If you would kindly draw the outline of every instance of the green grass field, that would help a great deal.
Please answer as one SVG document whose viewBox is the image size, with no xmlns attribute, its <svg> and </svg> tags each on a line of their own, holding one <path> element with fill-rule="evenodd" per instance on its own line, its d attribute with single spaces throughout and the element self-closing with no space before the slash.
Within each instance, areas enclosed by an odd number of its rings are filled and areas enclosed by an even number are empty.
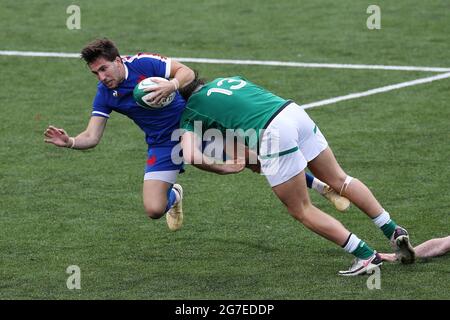
<svg viewBox="0 0 450 320">
<path fill-rule="evenodd" d="M 345 278 L 337 276 L 337 271 L 348 267 L 353 258 L 340 248 L 312 233 L 289 216 L 287 211 L 272 193 L 264 177 L 247 172 L 230 176 L 217 176 L 189 167 L 179 179 L 185 190 L 185 226 L 177 233 L 169 233 L 164 219 L 152 222 L 144 214 L 141 191 L 146 149 L 143 133 L 129 120 L 117 113 L 111 117 L 101 144 L 95 149 L 82 152 L 57 148 L 43 143 L 43 132 L 49 123 L 64 128 L 73 136 L 85 129 L 97 81 L 79 59 L 0 56 L 1 81 L 0 170 L 0 299 L 450 299 L 450 255 L 408 265 L 384 264 L 381 276 L 381 290 L 368 290 L 365 277 Z M 106 36 L 114 40 L 124 54 L 146 51 L 177 57 L 270 60 L 329 63 L 425 66 L 450 68 L 450 4 L 445 1 L 378 1 L 381 11 L 381 30 L 368 30 L 366 26 L 368 1 L 238 1 L 234 0 L 148 1 L 115 0 L 107 1 L 21 1 L 3 0 L 0 6 L 0 50 L 11 50 L 76 53 L 91 39 Z M 365 182 L 398 223 L 409 229 L 414 245 L 433 237 L 449 235 L 450 226 L 450 196 L 448 192 L 450 177 L 450 81 L 449 77 L 442 80 L 324 106 L 308 111 L 324 133 L 344 169 Z M 299 68 L 185 63 L 209 79 L 220 76 L 242 75 L 284 97 L 307 103 L 435 75 L 431 72 Z M 315 204 L 338 219 L 379 251 L 390 251 L 389 243 L 370 220 L 354 207 L 348 213 L 339 213 L 317 194 L 310 193 Z M 81 7 L 81 30 L 68 30 L 66 7 L 75 3 Z M 66 267 L 77 264 L 81 270 L 81 290 L 68 290 Z"/>
</svg>

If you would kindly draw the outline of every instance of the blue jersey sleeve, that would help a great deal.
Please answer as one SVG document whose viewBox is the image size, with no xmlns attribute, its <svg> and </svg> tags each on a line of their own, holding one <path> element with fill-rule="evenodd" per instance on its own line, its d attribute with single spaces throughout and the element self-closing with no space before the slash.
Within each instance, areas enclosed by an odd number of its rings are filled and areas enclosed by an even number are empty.
<svg viewBox="0 0 450 320">
<path fill-rule="evenodd" d="M 96 95 L 93 102 L 93 110 L 91 114 L 91 116 L 98 116 L 102 117 L 109 118 L 112 111 L 111 107 L 107 105 L 103 90 L 99 89 L 98 87 Z"/>
<path fill-rule="evenodd" d="M 157 54 L 145 53 L 138 53 L 134 58 L 132 62 L 133 66 L 140 72 L 145 75 L 149 77 L 160 77 L 168 79 L 170 76 L 171 62 L 170 58 L 165 57 Z"/>
</svg>

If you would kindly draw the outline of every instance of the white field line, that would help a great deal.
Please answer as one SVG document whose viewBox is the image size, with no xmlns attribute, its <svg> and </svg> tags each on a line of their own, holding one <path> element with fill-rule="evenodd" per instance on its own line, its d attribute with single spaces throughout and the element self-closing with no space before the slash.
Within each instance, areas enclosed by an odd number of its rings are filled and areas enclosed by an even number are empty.
<svg viewBox="0 0 450 320">
<path fill-rule="evenodd" d="M 362 92 L 350 94 L 301 105 L 304 109 L 308 109 L 336 103 L 342 101 L 354 99 L 408 87 L 443 79 L 450 77 L 450 68 L 425 67 L 409 66 L 396 66 L 374 65 L 344 64 L 330 64 L 308 63 L 293 62 L 271 61 L 248 60 L 215 59 L 195 58 L 173 58 L 173 59 L 183 62 L 219 64 L 255 65 L 268 66 L 280 66 L 291 67 L 314 68 L 349 69 L 378 70 L 413 71 L 436 72 L 442 72 L 439 75 L 423 78 L 377 88 Z M 14 56 L 37 57 L 77 58 L 81 58 L 78 53 L 37 52 L 29 51 L 4 51 L 0 50 L 0 56 Z"/>
<path fill-rule="evenodd" d="M 380 93 L 386 92 L 403 88 L 431 82 L 444 79 L 446 78 L 450 78 L 450 72 L 445 73 L 433 76 L 400 83 L 377 88 L 362 92 L 349 94 L 347 95 L 336 97 L 319 101 L 301 105 L 304 109 L 308 109 L 317 107 L 336 103 L 342 101 L 360 98 Z"/>
<path fill-rule="evenodd" d="M 308 63 L 296 62 L 271 61 L 253 60 L 212 59 L 204 58 L 197 58 L 173 57 L 173 59 L 183 62 L 215 64 L 255 65 L 266 66 L 300 67 L 301 68 L 320 68 L 343 69 L 379 70 L 410 71 L 437 72 L 450 72 L 450 68 L 431 67 L 409 66 L 397 66 L 375 65 L 347 64 Z M 81 56 L 77 53 L 40 52 L 24 51 L 0 51 L 0 56 L 13 56 L 36 57 L 47 57 L 70 58 L 78 58 Z"/>
<path fill-rule="evenodd" d="M 12 56 L 33 57 L 48 57 L 69 58 L 80 58 L 80 54 L 72 53 L 67 53 L 47 52 L 43 52 L 21 51 L 6 51 L 0 50 L 0 56 Z"/>
<path fill-rule="evenodd" d="M 289 62 L 277 61 L 246 60 L 215 59 L 194 58 L 173 58 L 183 62 L 201 63 L 218 64 L 226 64 L 249 65 L 272 66 L 297 67 L 302 68 L 319 68 L 342 69 L 350 69 L 373 70 L 415 71 L 432 72 L 450 72 L 450 68 L 429 67 L 407 66 L 397 66 L 375 65 L 347 64 L 338 64 L 316 63 Z"/>
</svg>

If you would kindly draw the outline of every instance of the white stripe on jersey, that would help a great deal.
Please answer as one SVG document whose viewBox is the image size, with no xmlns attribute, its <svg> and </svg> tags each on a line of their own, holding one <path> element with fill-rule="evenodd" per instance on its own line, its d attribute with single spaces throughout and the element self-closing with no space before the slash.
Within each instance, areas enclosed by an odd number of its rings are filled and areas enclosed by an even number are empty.
<svg viewBox="0 0 450 320">
<path fill-rule="evenodd" d="M 92 115 L 98 115 L 108 118 L 110 118 L 110 115 L 99 111 L 94 111 L 93 110 Z"/>
<path fill-rule="evenodd" d="M 166 63 L 166 67 L 165 78 L 168 79 L 169 79 L 171 70 L 171 59 L 167 59 Z"/>
<path fill-rule="evenodd" d="M 131 56 L 123 56 L 122 59 L 128 62 L 132 62 L 136 59 L 145 58 L 149 58 L 156 59 L 161 61 L 170 60 L 169 58 L 157 54 L 145 53 L 140 53 L 142 54 L 138 54 Z"/>
<path fill-rule="evenodd" d="M 171 64 L 171 59 L 167 57 L 162 56 L 158 54 L 144 53 L 140 53 L 142 54 L 138 54 L 131 56 L 124 56 L 123 55 L 122 60 L 130 63 L 134 61 L 136 59 L 145 58 L 149 58 L 158 60 L 163 61 L 166 63 L 165 77 L 167 80 L 170 76 Z"/>
<path fill-rule="evenodd" d="M 125 69 L 125 80 L 129 79 L 128 78 L 129 73 L 128 68 L 125 63 L 124 65 L 123 63 L 123 65 Z"/>
</svg>

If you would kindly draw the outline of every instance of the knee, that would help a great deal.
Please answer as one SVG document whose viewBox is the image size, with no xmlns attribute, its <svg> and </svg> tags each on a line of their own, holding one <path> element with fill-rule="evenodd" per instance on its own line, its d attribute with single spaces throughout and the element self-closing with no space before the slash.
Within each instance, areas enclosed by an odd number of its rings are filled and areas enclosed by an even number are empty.
<svg viewBox="0 0 450 320">
<path fill-rule="evenodd" d="M 297 220 L 303 224 L 307 221 L 309 216 L 312 209 L 312 205 L 310 201 L 306 201 L 301 203 L 297 208 L 293 209 L 288 208 L 289 211 L 292 217 L 293 217 Z"/>
<path fill-rule="evenodd" d="M 338 193 L 342 195 L 344 195 L 347 188 L 350 183 L 354 180 L 356 180 L 356 178 L 354 178 L 344 173 L 344 174 L 338 176 L 333 180 L 329 182 L 329 185 Z"/>
<path fill-rule="evenodd" d="M 332 188 L 338 192 L 342 187 L 344 184 L 347 177 L 347 173 L 346 175 L 344 172 L 341 174 L 339 174 L 334 177 L 328 181 L 327 182 Z"/>
<path fill-rule="evenodd" d="M 149 204 L 144 204 L 144 209 L 147 216 L 152 219 L 158 219 L 162 217 L 165 213 L 165 207 L 159 206 L 161 205 Z"/>
</svg>

